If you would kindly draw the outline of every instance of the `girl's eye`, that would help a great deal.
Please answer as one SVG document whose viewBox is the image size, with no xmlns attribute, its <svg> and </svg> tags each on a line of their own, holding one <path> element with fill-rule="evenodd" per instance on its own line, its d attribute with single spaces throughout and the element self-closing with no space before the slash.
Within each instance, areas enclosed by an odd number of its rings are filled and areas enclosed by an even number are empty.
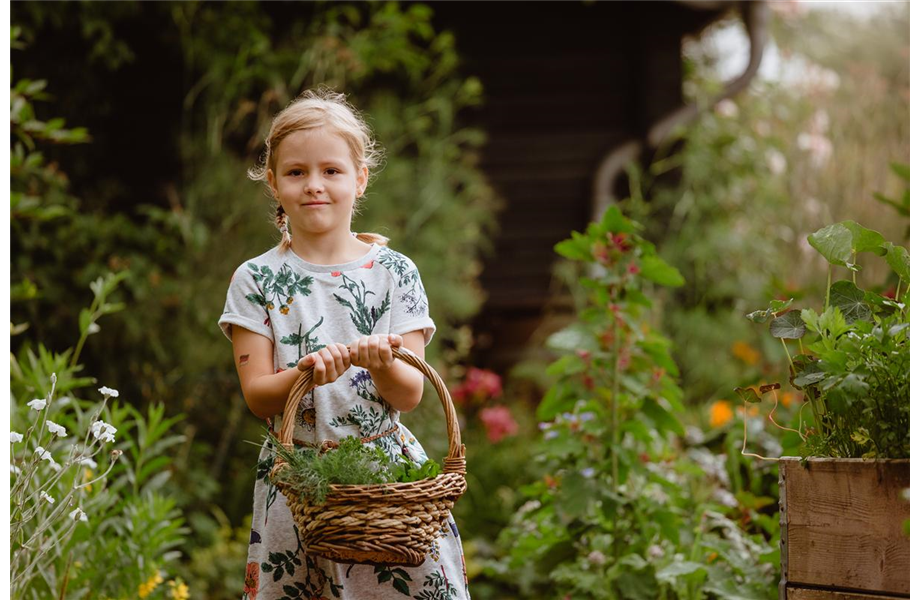
<svg viewBox="0 0 920 600">
<path fill-rule="evenodd" d="M 295 176 L 300 174 L 304 172 L 299 169 L 294 169 L 287 174 L 289 175 L 293 175 Z M 339 170 L 338 169 L 334 169 L 330 167 L 330 168 L 326 169 L 326 173 L 332 173 L 334 174 L 339 172 Z"/>
<path fill-rule="evenodd" d="M 327 174 L 334 174 L 338 173 L 338 170 L 333 168 L 329 168 L 325 170 Z"/>
</svg>

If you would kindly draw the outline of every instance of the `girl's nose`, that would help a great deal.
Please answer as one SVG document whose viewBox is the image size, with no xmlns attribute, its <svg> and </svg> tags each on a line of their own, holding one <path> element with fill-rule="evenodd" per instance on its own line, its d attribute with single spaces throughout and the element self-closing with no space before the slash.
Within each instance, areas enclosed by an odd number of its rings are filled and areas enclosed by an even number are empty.
<svg viewBox="0 0 920 600">
<path fill-rule="evenodd" d="M 320 177 L 308 177 L 304 184 L 304 189 L 306 193 L 311 194 L 318 194 L 323 192 L 324 188 L 322 180 Z"/>
</svg>

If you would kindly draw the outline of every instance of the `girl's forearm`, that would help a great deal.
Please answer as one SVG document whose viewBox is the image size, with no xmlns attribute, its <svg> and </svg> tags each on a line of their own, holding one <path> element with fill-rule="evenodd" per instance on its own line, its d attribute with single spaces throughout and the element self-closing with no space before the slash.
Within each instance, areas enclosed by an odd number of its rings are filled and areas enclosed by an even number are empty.
<svg viewBox="0 0 920 600">
<path fill-rule="evenodd" d="M 408 412 L 414 409 L 421 400 L 424 388 L 424 375 L 415 368 L 399 360 L 395 360 L 388 369 L 376 370 L 368 369 L 379 393 L 393 408 L 401 412 Z"/>
<path fill-rule="evenodd" d="M 243 390 L 244 397 L 252 413 L 261 418 L 270 418 L 283 412 L 286 403 L 292 387 L 302 372 L 296 368 L 292 368 L 273 374 L 265 375 L 255 378 L 249 383 L 248 388 Z"/>
</svg>

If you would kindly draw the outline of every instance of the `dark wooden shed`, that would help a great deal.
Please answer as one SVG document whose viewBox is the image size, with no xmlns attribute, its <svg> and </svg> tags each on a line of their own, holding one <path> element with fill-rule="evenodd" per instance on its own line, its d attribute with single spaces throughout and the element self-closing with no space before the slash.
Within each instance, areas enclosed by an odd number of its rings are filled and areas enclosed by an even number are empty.
<svg viewBox="0 0 920 600">
<path fill-rule="evenodd" d="M 687 114 L 682 91 L 683 71 L 681 48 L 683 39 L 728 14 L 735 4 L 723 2 L 445 2 L 433 4 L 436 27 L 454 31 L 466 74 L 478 76 L 484 85 L 485 104 L 464 114 L 467 123 L 478 126 L 488 134 L 480 165 L 505 202 L 493 256 L 486 257 L 481 282 L 489 297 L 475 324 L 474 362 L 502 371 L 517 361 L 549 311 L 571 312 L 568 306 L 547 306 L 555 243 L 586 227 L 596 207 L 598 173 L 618 150 L 627 157 L 640 157 L 649 147 L 650 130 L 683 110 Z M 619 167 L 614 164 L 608 192 L 613 192 Z"/>
</svg>

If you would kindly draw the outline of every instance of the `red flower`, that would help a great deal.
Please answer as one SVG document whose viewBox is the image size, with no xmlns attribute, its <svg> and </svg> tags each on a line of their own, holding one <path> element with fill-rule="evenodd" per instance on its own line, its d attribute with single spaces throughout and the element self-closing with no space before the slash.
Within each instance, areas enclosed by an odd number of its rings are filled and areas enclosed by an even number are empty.
<svg viewBox="0 0 920 600">
<path fill-rule="evenodd" d="M 364 265 L 361 266 L 361 268 L 369 269 L 373 267 L 374 261 L 372 260 L 370 261 Z"/>
<path fill-rule="evenodd" d="M 508 408 L 503 406 L 490 408 L 485 408 L 480 411 L 480 419 L 486 427 L 488 437 L 490 442 L 495 443 L 501 441 L 505 436 L 518 434 L 518 425 Z"/>
<path fill-rule="evenodd" d="M 251 562 L 247 564 L 246 575 L 244 581 L 244 593 L 254 597 L 258 594 L 259 574 L 259 565 L 255 562 Z"/>
<path fill-rule="evenodd" d="M 627 234 L 622 232 L 612 236 L 610 232 L 609 232 L 607 233 L 608 239 L 619 251 L 624 252 L 628 251 L 631 247 L 627 240 Z"/>
<path fill-rule="evenodd" d="M 330 274 L 334 277 L 342 276 L 340 275 L 343 274 L 339 271 L 330 272 L 332 273 Z"/>
<path fill-rule="evenodd" d="M 639 273 L 639 268 L 636 264 L 631 262 L 628 266 L 628 271 L 629 273 L 634 275 Z"/>
</svg>

